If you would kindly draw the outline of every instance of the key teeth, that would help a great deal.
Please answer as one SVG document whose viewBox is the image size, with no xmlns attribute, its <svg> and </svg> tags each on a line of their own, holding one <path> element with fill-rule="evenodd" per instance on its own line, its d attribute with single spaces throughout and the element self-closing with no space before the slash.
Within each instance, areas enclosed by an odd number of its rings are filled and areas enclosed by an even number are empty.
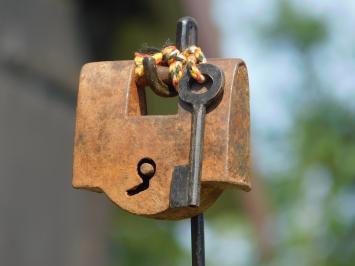
<svg viewBox="0 0 355 266">
<path fill-rule="evenodd" d="M 191 176 L 190 173 L 190 165 L 185 165 L 183 166 L 176 166 L 174 169 L 172 178 L 170 198 L 169 206 L 172 208 L 180 208 L 189 207 L 196 208 L 200 207 L 200 197 L 194 200 L 190 199 L 188 194 L 190 183 Z"/>
<path fill-rule="evenodd" d="M 189 207 L 188 200 L 189 172 L 190 168 L 188 164 L 183 166 L 177 166 L 174 168 L 171 185 L 170 202 L 170 207 L 172 208 Z"/>
</svg>

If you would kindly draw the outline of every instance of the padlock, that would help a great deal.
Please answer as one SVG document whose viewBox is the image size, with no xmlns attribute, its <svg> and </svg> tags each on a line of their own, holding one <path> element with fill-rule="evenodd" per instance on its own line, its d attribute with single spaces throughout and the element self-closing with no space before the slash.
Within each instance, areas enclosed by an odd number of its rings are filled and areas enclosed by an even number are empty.
<svg viewBox="0 0 355 266">
<path fill-rule="evenodd" d="M 131 213 L 159 219 L 174 220 L 197 216 L 213 204 L 226 187 L 236 187 L 246 191 L 250 190 L 249 174 L 250 160 L 249 129 L 250 125 L 249 114 L 249 93 L 247 67 L 241 59 L 209 59 L 208 63 L 214 64 L 224 72 L 224 91 L 219 103 L 212 112 L 206 114 L 203 163 L 202 167 L 200 204 L 198 208 L 188 207 L 171 207 L 171 198 L 174 191 L 174 179 L 179 175 L 178 166 L 189 164 L 189 156 L 191 129 L 191 113 L 179 102 L 177 115 L 146 115 L 146 106 L 144 90 L 136 83 L 133 61 L 119 61 L 88 63 L 81 70 L 77 107 L 74 151 L 73 186 L 99 192 L 104 192 L 116 205 Z"/>
</svg>

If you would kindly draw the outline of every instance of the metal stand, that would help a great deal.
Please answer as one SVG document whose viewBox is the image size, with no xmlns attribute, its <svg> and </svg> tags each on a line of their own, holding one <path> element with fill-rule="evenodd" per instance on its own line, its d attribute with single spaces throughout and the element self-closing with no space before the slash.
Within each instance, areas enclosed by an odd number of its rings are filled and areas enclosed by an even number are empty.
<svg viewBox="0 0 355 266">
<path fill-rule="evenodd" d="M 199 215 L 191 218 L 191 239 L 192 261 L 192 266 L 205 266 L 205 259 L 204 236 L 204 218 L 203 213 Z M 196 21 L 190 17 L 184 17 L 179 20 L 177 26 L 176 41 L 176 45 L 178 49 L 183 50 L 192 45 L 196 45 L 198 40 L 198 29 Z"/>
<path fill-rule="evenodd" d="M 179 170 L 176 174 L 179 178 L 180 181 L 177 185 L 178 189 L 174 192 L 175 185 L 173 188 L 172 195 L 170 199 L 170 206 L 175 207 L 180 207 L 184 206 L 197 207 L 199 206 L 199 186 L 194 185 L 194 191 L 186 191 L 186 196 L 181 189 L 182 188 L 186 189 L 188 179 L 184 182 L 180 180 L 183 178 L 187 178 L 191 173 L 195 173 L 195 171 L 190 172 L 191 162 L 189 167 L 184 166 L 174 168 Z M 191 218 L 191 238 L 192 260 L 192 266 L 205 266 L 204 234 L 204 218 L 203 213 L 199 215 Z M 177 21 L 176 42 L 176 47 L 182 51 L 193 45 L 196 45 L 198 40 L 198 27 L 196 21 L 190 17 L 183 17 Z M 166 97 L 176 96 L 176 91 L 172 92 L 170 88 L 159 79 L 155 66 L 155 61 L 146 57 L 143 62 L 145 71 L 145 77 L 149 82 L 150 87 L 159 95 Z M 202 152 L 201 146 L 203 146 L 203 130 L 197 130 L 201 136 L 196 139 L 202 139 L 202 143 L 196 144 L 194 145 L 200 147 L 197 153 L 198 156 L 194 155 L 194 157 L 202 158 L 201 154 Z M 197 159 L 197 163 L 192 165 L 193 169 L 201 168 L 201 161 Z M 197 171 L 195 175 L 195 181 L 199 182 L 201 172 Z M 192 139 L 195 134 L 192 132 Z M 198 194 L 198 199 L 196 199 L 196 194 Z"/>
<path fill-rule="evenodd" d="M 205 258 L 204 237 L 204 218 L 203 213 L 199 215 L 191 218 L 191 239 L 192 261 L 192 266 L 205 266 Z"/>
</svg>

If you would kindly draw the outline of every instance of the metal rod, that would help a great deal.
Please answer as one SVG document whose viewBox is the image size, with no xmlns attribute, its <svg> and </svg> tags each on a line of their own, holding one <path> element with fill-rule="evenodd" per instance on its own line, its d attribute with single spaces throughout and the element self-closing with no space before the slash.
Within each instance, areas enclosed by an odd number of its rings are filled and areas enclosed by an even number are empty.
<svg viewBox="0 0 355 266">
<path fill-rule="evenodd" d="M 192 261 L 192 266 L 205 266 L 205 258 L 204 237 L 204 218 L 203 213 L 199 215 L 191 218 L 191 239 Z"/>
<path fill-rule="evenodd" d="M 201 172 L 203 156 L 204 135 L 206 106 L 202 104 L 198 104 L 193 106 L 192 122 L 191 133 L 191 139 L 190 164 L 190 175 L 188 197 L 190 207 L 198 207 L 200 204 L 200 200 Z"/>
<path fill-rule="evenodd" d="M 204 236 L 204 218 L 203 213 L 199 215 L 191 218 L 191 239 L 192 261 L 192 266 L 205 266 L 205 259 Z M 198 40 L 198 27 L 195 19 L 188 17 L 184 17 L 179 19 L 177 24 L 176 45 L 179 50 L 183 50 L 192 45 L 196 45 Z"/>
<path fill-rule="evenodd" d="M 195 19 L 191 17 L 183 17 L 178 20 L 177 24 L 176 39 L 176 45 L 179 50 L 184 50 L 188 48 L 189 46 L 196 45 L 198 41 L 198 28 L 197 23 Z"/>
</svg>

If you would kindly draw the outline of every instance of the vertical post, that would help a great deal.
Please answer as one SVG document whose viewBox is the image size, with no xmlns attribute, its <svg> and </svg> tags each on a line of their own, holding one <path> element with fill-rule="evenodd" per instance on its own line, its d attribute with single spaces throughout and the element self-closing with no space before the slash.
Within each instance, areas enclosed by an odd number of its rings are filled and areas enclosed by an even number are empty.
<svg viewBox="0 0 355 266">
<path fill-rule="evenodd" d="M 191 218 L 191 238 L 192 260 L 192 266 L 205 266 L 205 260 L 204 237 L 204 218 L 203 213 L 199 215 Z M 188 17 L 184 17 L 179 19 L 177 23 L 176 40 L 176 45 L 179 50 L 183 50 L 192 45 L 196 45 L 198 40 L 198 28 L 195 19 Z"/>
<path fill-rule="evenodd" d="M 204 216 L 205 215 L 201 214 L 199 215 L 191 218 L 191 237 L 192 259 L 192 266 L 205 266 L 205 258 L 204 237 Z"/>
</svg>

